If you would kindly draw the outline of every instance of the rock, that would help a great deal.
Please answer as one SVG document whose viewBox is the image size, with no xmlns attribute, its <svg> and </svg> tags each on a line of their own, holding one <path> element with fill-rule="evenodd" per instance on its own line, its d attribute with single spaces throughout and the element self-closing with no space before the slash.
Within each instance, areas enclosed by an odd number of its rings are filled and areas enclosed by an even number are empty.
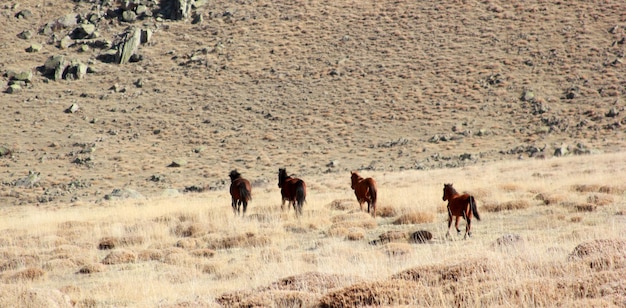
<svg viewBox="0 0 626 308">
<path fill-rule="evenodd" d="M 567 155 L 569 152 L 567 145 L 564 144 L 559 147 L 560 148 L 555 149 L 554 153 L 555 154 L 553 155 L 558 157 Z"/>
<path fill-rule="evenodd" d="M 88 23 L 86 24 L 82 24 L 73 30 L 71 36 L 74 39 L 85 39 L 92 38 L 96 30 L 96 26 L 94 24 Z"/>
<path fill-rule="evenodd" d="M 0 157 L 10 156 L 12 153 L 12 152 L 9 148 L 4 146 L 0 146 Z"/>
<path fill-rule="evenodd" d="M 61 49 L 66 49 L 70 47 L 74 44 L 74 42 L 71 37 L 67 36 L 64 36 L 60 41 L 58 47 Z"/>
<path fill-rule="evenodd" d="M 26 52 L 32 53 L 33 52 L 38 52 L 42 50 L 43 46 L 43 45 L 36 43 L 32 43 L 26 50 Z"/>
<path fill-rule="evenodd" d="M 173 161 L 172 162 L 168 167 L 181 167 L 186 165 L 187 164 L 186 160 L 182 159 L 177 159 Z"/>
<path fill-rule="evenodd" d="M 29 171 L 28 176 L 25 177 L 17 180 L 15 183 L 15 186 L 31 188 L 33 187 L 39 182 L 40 178 L 40 174 L 39 172 Z"/>
<path fill-rule="evenodd" d="M 533 91 L 529 90 L 526 91 L 525 90 L 521 97 L 521 100 L 524 101 L 532 101 L 535 97 L 535 95 Z"/>
<path fill-rule="evenodd" d="M 33 15 L 33 14 L 30 10 L 26 9 L 24 9 L 15 14 L 15 18 L 20 19 L 28 19 L 32 17 Z"/>
<path fill-rule="evenodd" d="M 19 84 L 12 84 L 4 91 L 9 94 L 14 94 L 19 92 L 23 89 L 22 88 Z"/>
<path fill-rule="evenodd" d="M 24 71 L 17 73 L 14 75 L 13 75 L 11 79 L 21 81 L 27 82 L 31 82 L 32 80 L 33 75 L 32 71 L 28 70 L 29 71 Z"/>
<path fill-rule="evenodd" d="M 607 118 L 608 117 L 615 117 L 619 115 L 619 109 L 615 107 L 613 107 L 605 114 Z"/>
<path fill-rule="evenodd" d="M 145 44 L 149 42 L 151 40 L 152 34 L 152 30 L 148 29 L 142 29 L 141 32 L 140 44 Z"/>
<path fill-rule="evenodd" d="M 31 30 L 25 30 L 23 31 L 16 36 L 21 39 L 27 40 L 31 38 L 32 38 L 33 34 Z"/>
<path fill-rule="evenodd" d="M 119 46 L 116 55 L 116 62 L 119 64 L 123 64 L 128 63 L 132 56 L 136 52 L 141 41 L 141 29 L 137 28 L 133 30 L 129 31 L 125 33 L 125 37 Z"/>
<path fill-rule="evenodd" d="M 203 18 L 202 14 L 194 14 L 193 18 L 191 23 L 193 24 L 197 24 L 202 23 L 203 19 Z"/>
<path fill-rule="evenodd" d="M 77 25 L 77 19 L 78 15 L 70 13 L 56 20 L 56 24 L 64 28 L 69 28 L 73 27 Z"/>
<path fill-rule="evenodd" d="M 65 110 L 65 113 L 74 113 L 78 111 L 79 107 L 77 104 L 73 104 Z"/>
<path fill-rule="evenodd" d="M 141 17 L 146 16 L 150 13 L 147 12 L 149 12 L 148 7 L 145 5 L 138 5 L 136 9 L 135 10 L 136 15 Z"/>
<path fill-rule="evenodd" d="M 114 189 L 111 193 L 104 196 L 105 201 L 106 200 L 111 200 L 130 199 L 146 199 L 143 195 L 136 191 L 132 189 L 128 188 L 123 188 L 125 189 Z"/>
<path fill-rule="evenodd" d="M 168 5 L 162 8 L 162 14 L 167 18 L 174 20 L 180 20 L 188 18 L 191 11 L 193 7 L 194 0 L 173 0 L 169 1 Z"/>
<path fill-rule="evenodd" d="M 162 197 L 173 197 L 181 195 L 181 194 L 177 189 L 169 188 L 170 189 L 165 189 L 161 194 Z"/>
<path fill-rule="evenodd" d="M 122 13 L 122 21 L 127 22 L 133 22 L 136 20 L 137 16 L 138 15 L 134 12 L 130 10 L 127 10 Z"/>
<path fill-rule="evenodd" d="M 69 65 L 66 61 L 64 55 L 55 55 L 57 56 L 52 56 L 48 58 L 44 64 L 43 71 L 44 75 L 52 76 L 53 80 L 61 80 L 65 71 Z"/>
</svg>

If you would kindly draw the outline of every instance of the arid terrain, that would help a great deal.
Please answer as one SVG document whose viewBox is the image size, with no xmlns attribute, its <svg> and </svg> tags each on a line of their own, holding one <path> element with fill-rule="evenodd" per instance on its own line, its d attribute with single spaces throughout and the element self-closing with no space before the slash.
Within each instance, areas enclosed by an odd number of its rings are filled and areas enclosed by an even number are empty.
<svg viewBox="0 0 626 308">
<path fill-rule="evenodd" d="M 626 306 L 623 279 L 625 272 L 626 144 L 626 4 L 622 1 L 587 2 L 487 1 L 198 1 L 185 18 L 173 18 L 165 6 L 172 1 L 26 0 L 0 3 L 0 79 L 4 92 L 0 93 L 0 306 L 47 306 L 68 302 L 78 307 L 411 305 L 428 306 Z M 446 214 L 441 192 L 444 182 L 475 194 L 484 220 L 475 223 L 474 238 L 444 240 Z M 302 219 L 280 209 L 277 170 L 283 168 L 307 181 L 309 192 Z M 375 219 L 359 212 L 348 182 L 351 169 L 378 179 L 381 215 Z M 232 168 L 253 182 L 253 200 L 246 218 L 233 216 L 227 189 Z M 129 63 L 117 64 L 112 59 L 130 28 L 150 32 Z M 420 230 L 432 231 L 433 239 L 424 245 L 410 242 L 410 233 Z M 63 57 L 68 66 L 57 75 L 49 70 L 49 59 Z"/>
</svg>

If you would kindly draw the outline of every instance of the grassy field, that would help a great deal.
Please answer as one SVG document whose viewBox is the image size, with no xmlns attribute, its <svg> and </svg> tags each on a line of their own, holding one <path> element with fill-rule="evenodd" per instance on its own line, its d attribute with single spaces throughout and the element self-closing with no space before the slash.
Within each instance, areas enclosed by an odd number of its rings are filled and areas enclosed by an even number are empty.
<svg viewBox="0 0 626 308">
<path fill-rule="evenodd" d="M 626 176 L 626 162 L 622 153 L 553 159 L 512 161 L 453 169 L 362 174 L 375 177 L 379 184 L 379 216 L 375 219 L 359 210 L 349 185 L 349 173 L 307 178 L 309 192 L 303 216 L 297 219 L 293 210 L 281 212 L 278 189 L 272 184 L 253 187 L 253 200 L 245 217 L 237 217 L 231 211 L 227 190 L 168 198 L 122 201 L 96 205 L 2 207 L 1 212 L 0 263 L 0 305 L 5 306 L 67 306 L 69 302 L 78 307 L 133 307 L 290 306 L 414 305 L 425 306 L 625 306 L 623 276 L 626 272 L 626 185 L 619 180 Z M 476 197 L 482 221 L 474 221 L 472 238 L 464 241 L 461 234 L 445 240 L 446 225 L 445 202 L 441 201 L 443 184 L 449 182 Z M 434 238 L 427 243 L 413 243 L 408 236 L 419 229 L 431 232 Z"/>
</svg>

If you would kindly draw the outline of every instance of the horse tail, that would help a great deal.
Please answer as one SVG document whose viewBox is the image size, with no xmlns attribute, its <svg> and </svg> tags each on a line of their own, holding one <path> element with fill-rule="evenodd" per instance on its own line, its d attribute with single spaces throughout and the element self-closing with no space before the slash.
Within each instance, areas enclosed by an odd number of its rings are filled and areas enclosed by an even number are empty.
<svg viewBox="0 0 626 308">
<path fill-rule="evenodd" d="M 480 220 L 480 217 L 478 212 L 477 209 L 475 200 L 473 196 L 470 196 L 469 200 L 470 206 L 471 209 L 474 216 L 478 220 Z"/>
<path fill-rule="evenodd" d="M 376 208 L 377 193 L 377 189 L 376 185 L 373 181 L 369 183 L 369 188 L 371 200 L 371 202 L 374 208 Z"/>
<path fill-rule="evenodd" d="M 305 201 L 306 195 L 306 190 L 304 181 L 300 180 L 298 180 L 298 182 L 296 184 L 296 188 L 295 195 L 296 201 L 301 207 Z"/>
<path fill-rule="evenodd" d="M 239 187 L 240 199 L 241 201 L 246 202 L 250 201 L 251 199 L 251 193 L 246 186 L 247 185 L 240 185 Z"/>
</svg>

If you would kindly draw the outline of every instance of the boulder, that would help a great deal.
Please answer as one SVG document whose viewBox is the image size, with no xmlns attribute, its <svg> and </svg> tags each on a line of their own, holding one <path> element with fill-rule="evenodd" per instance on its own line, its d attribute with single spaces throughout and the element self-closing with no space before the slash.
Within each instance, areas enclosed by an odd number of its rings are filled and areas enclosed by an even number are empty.
<svg viewBox="0 0 626 308">
<path fill-rule="evenodd" d="M 43 45 L 36 43 L 32 43 L 26 50 L 26 52 L 32 53 L 34 52 L 38 52 L 42 50 L 43 46 Z"/>
<path fill-rule="evenodd" d="M 56 55 L 48 58 L 44 64 L 43 71 L 44 75 L 52 76 L 54 80 L 59 80 L 63 78 L 63 75 L 68 65 L 63 55 Z"/>
<path fill-rule="evenodd" d="M 21 39 L 27 40 L 31 38 L 32 38 L 33 34 L 31 30 L 25 30 L 21 32 L 16 36 Z"/>
<path fill-rule="evenodd" d="M 19 92 L 23 89 L 22 88 L 19 84 L 12 84 L 4 91 L 9 94 L 14 94 Z"/>
<path fill-rule="evenodd" d="M 141 41 L 141 29 L 135 28 L 125 33 L 123 41 L 119 44 L 115 59 L 118 64 L 123 64 L 128 63 L 131 58 L 136 52 L 138 48 Z"/>
</svg>

